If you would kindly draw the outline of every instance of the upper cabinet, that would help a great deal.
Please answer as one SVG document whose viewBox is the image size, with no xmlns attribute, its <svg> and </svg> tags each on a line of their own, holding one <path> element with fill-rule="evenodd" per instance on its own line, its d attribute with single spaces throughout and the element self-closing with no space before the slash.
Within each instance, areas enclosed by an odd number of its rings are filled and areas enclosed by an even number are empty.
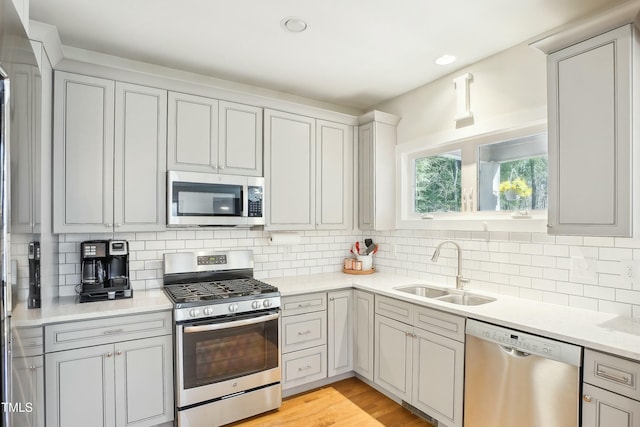
<svg viewBox="0 0 640 427">
<path fill-rule="evenodd" d="M 360 230 L 394 230 L 396 226 L 396 167 L 395 162 L 396 128 L 399 118 L 393 115 L 376 111 L 360 117 L 358 145 L 358 204 L 359 208 L 358 221 Z"/>
<path fill-rule="evenodd" d="M 168 119 L 168 170 L 176 170 L 256 176 L 262 176 L 262 112 L 261 108 L 176 92 L 169 92 Z"/>
<path fill-rule="evenodd" d="M 162 230 L 166 224 L 166 212 L 164 208 L 166 193 L 166 91 L 65 72 L 55 72 L 54 121 L 54 232 L 96 232 Z"/>
<path fill-rule="evenodd" d="M 640 8 L 636 2 L 628 2 L 605 12 L 552 34 L 531 45 L 547 53 L 548 145 L 549 176 L 548 185 L 548 233 L 556 235 L 573 235 L 629 237 L 639 234 L 638 221 L 640 211 L 640 196 L 637 176 L 640 172 L 639 140 L 640 116 L 634 112 L 640 104 L 640 37 L 633 23 Z"/>
<path fill-rule="evenodd" d="M 266 225 L 267 229 L 278 230 L 348 229 L 352 228 L 353 160 L 353 126 L 320 120 L 300 115 L 265 109 L 264 133 L 265 137 Z"/>
</svg>

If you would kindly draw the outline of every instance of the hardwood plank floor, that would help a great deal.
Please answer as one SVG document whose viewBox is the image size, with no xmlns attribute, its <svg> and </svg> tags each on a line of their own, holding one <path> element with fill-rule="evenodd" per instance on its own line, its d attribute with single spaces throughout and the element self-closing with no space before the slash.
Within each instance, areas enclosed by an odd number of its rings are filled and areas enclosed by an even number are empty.
<svg viewBox="0 0 640 427">
<path fill-rule="evenodd" d="M 315 427 L 338 426 L 433 427 L 430 423 L 414 415 L 398 404 L 356 378 L 349 378 L 318 389 L 284 399 L 283 404 L 278 410 L 237 422 L 229 425 L 229 427 L 278 427 L 283 426 L 292 427 L 296 426 Z"/>
</svg>

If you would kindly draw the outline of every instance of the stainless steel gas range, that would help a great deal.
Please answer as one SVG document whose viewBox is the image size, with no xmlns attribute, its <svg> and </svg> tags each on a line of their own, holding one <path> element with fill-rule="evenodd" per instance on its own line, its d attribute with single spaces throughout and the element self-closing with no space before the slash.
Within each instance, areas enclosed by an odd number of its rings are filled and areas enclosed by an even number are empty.
<svg viewBox="0 0 640 427">
<path fill-rule="evenodd" d="M 222 252 L 197 252 L 164 254 L 164 290 L 174 304 L 175 332 L 176 404 L 178 426 L 218 426 L 274 409 L 281 405 L 281 375 L 279 341 L 280 296 L 278 289 L 253 278 L 253 253 L 249 251 L 226 251 Z"/>
</svg>

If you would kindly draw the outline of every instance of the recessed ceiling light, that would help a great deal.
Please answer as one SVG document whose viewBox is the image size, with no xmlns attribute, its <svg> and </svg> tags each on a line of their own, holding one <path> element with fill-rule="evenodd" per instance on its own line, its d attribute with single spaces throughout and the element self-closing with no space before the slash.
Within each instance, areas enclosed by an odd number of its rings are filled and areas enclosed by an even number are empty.
<svg viewBox="0 0 640 427">
<path fill-rule="evenodd" d="M 308 23 L 300 18 L 292 17 L 286 17 L 281 22 L 281 27 L 285 30 L 289 32 L 296 33 L 300 33 L 305 31 L 308 27 Z"/>
<path fill-rule="evenodd" d="M 456 60 L 456 57 L 452 55 L 446 54 L 445 54 L 435 60 L 436 65 L 448 65 L 452 63 Z"/>
</svg>

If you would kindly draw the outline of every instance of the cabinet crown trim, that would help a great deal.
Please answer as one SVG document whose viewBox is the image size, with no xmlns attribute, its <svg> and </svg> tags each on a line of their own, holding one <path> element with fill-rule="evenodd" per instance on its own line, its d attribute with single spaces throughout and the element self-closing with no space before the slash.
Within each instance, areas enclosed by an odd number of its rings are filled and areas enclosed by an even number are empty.
<svg viewBox="0 0 640 427">
<path fill-rule="evenodd" d="M 636 27 L 640 27 L 640 0 L 634 0 L 612 8 L 600 13 L 556 28 L 544 34 L 537 40 L 530 43 L 529 45 L 540 50 L 546 54 L 552 53 L 579 42 L 622 26 L 626 24 L 634 23 Z"/>
</svg>

